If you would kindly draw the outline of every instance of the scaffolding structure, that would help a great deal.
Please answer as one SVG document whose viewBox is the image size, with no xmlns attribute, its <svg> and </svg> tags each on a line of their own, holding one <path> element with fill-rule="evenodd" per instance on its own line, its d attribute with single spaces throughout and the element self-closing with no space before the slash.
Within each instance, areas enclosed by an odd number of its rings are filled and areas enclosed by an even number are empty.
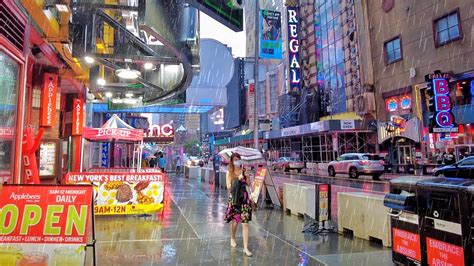
<svg viewBox="0 0 474 266">
<path fill-rule="evenodd" d="M 290 157 L 300 159 L 306 162 L 313 162 L 317 163 L 322 162 L 329 162 L 334 160 L 339 156 L 346 153 L 371 153 L 375 152 L 374 145 L 370 145 L 369 141 L 374 133 L 369 131 L 359 131 L 355 132 L 333 132 L 325 134 L 311 135 L 307 135 L 290 138 L 282 138 L 271 140 L 269 140 L 269 147 L 271 159 L 276 159 L 280 157 Z"/>
</svg>

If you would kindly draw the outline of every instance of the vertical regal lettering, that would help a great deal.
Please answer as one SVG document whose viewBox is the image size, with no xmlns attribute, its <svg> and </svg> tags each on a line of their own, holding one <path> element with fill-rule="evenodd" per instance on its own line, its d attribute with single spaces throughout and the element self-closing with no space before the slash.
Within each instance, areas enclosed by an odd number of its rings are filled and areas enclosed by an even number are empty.
<svg viewBox="0 0 474 266">
<path fill-rule="evenodd" d="M 83 108 L 83 103 L 82 99 L 77 98 L 73 100 L 72 124 L 72 135 L 77 136 L 82 135 L 83 131 L 83 115 L 84 117 Z"/>
<path fill-rule="evenodd" d="M 54 122 L 56 118 L 56 108 L 57 88 L 57 84 L 58 76 L 54 74 L 48 73 L 43 74 L 43 87 L 41 103 L 41 109 L 42 107 L 41 113 L 40 126 L 45 127 L 50 127 L 54 126 Z"/>
<path fill-rule="evenodd" d="M 430 100 L 429 109 L 433 113 L 430 118 L 431 121 L 430 126 L 430 133 L 454 133 L 458 132 L 458 127 L 456 126 L 454 116 L 451 110 L 452 108 L 449 83 L 450 75 L 436 70 L 434 74 L 426 75 L 425 79 L 428 83 L 427 91 L 430 96 Z"/>
<path fill-rule="evenodd" d="M 299 25 L 297 7 L 287 7 L 288 19 L 288 37 L 289 59 L 290 64 L 289 67 L 289 80 L 290 84 L 289 91 L 292 92 L 297 92 L 300 90 L 300 86 L 301 80 L 300 81 L 301 73 L 299 61 Z"/>
</svg>

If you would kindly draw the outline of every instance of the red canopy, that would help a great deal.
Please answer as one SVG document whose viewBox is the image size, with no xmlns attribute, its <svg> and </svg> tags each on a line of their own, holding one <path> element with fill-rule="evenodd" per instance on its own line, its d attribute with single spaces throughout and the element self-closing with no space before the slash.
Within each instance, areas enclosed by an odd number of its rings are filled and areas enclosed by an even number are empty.
<svg viewBox="0 0 474 266">
<path fill-rule="evenodd" d="M 83 137 L 89 141 L 102 142 L 139 142 L 143 140 L 144 134 L 142 129 L 135 129 L 123 121 L 118 116 L 114 114 L 101 128 L 84 128 Z"/>
</svg>

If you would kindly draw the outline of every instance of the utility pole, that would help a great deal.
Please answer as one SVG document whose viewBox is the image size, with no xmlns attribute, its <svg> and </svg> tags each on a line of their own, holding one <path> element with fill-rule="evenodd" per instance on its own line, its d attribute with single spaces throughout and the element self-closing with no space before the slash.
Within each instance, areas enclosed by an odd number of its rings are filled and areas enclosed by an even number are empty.
<svg viewBox="0 0 474 266">
<path fill-rule="evenodd" d="M 260 13 L 259 0 L 255 0 L 255 55 L 254 78 L 255 82 L 254 87 L 254 128 L 253 132 L 254 136 L 254 148 L 259 150 L 259 135 L 258 102 L 258 98 L 259 74 L 259 39 Z"/>
</svg>

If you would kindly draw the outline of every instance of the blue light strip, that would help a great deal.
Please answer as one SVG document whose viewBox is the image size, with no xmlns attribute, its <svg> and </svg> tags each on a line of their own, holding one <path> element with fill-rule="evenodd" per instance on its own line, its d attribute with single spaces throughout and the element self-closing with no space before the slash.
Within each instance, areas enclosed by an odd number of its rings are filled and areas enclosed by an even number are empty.
<svg viewBox="0 0 474 266">
<path fill-rule="evenodd" d="M 215 106 L 162 106 L 154 105 L 146 106 L 115 110 L 108 110 L 108 104 L 104 103 L 93 103 L 93 112 L 98 113 L 187 113 L 198 114 L 207 113 L 211 111 Z"/>
</svg>

